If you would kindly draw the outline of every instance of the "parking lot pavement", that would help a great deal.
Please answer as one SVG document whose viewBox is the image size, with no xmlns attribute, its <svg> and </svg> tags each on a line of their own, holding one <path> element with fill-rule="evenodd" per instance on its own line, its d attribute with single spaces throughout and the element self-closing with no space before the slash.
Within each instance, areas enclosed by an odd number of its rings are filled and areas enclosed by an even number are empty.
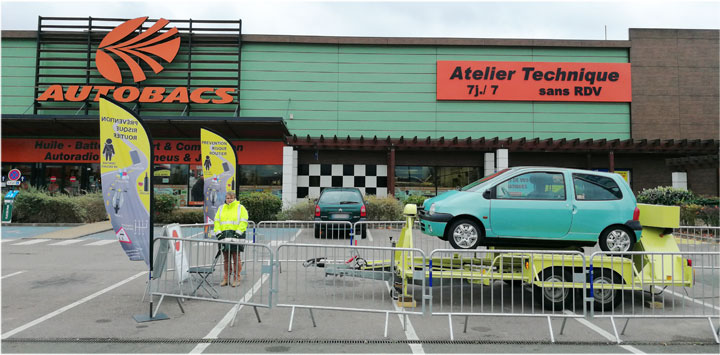
<svg viewBox="0 0 720 355">
<path fill-rule="evenodd" d="M 14 239 L 23 238 L 28 238 L 52 232 L 61 231 L 71 229 L 75 226 L 14 226 L 4 225 L 0 227 L 2 234 L 2 240 Z"/>
<path fill-rule="evenodd" d="M 243 307 L 238 313 L 234 326 L 222 325 L 233 305 L 188 299 L 183 304 L 184 314 L 173 299 L 165 299 L 159 309 L 171 319 L 157 322 L 136 323 L 131 316 L 148 313 L 149 303 L 142 301 L 148 275 L 144 262 L 130 262 L 119 245 L 94 238 L 83 238 L 78 242 L 63 244 L 56 240 L 20 245 L 23 241 L 4 242 L 2 248 L 2 352 L 168 352 L 179 353 L 192 352 L 219 353 L 223 352 L 364 353 L 496 353 L 500 352 L 587 353 L 677 352 L 716 353 L 717 349 L 706 320 L 632 320 L 623 339 L 627 344 L 618 345 L 596 330 L 576 320 L 569 320 L 563 335 L 558 334 L 563 319 L 551 319 L 557 344 L 549 344 L 550 337 L 546 319 L 534 317 L 517 318 L 485 316 L 469 317 L 467 333 L 463 333 L 465 317 L 452 317 L 455 343 L 449 343 L 449 318 L 440 316 L 410 316 L 406 327 L 399 316 L 391 314 L 388 320 L 388 338 L 384 337 L 385 314 L 314 310 L 315 328 L 308 309 L 295 309 L 292 333 L 288 331 L 292 309 L 282 307 L 258 308 L 261 322 L 257 321 L 252 307 Z M 395 308 L 387 295 L 388 283 L 377 280 L 361 281 L 320 274 L 308 293 L 288 296 L 298 303 L 322 304 L 325 291 L 337 292 L 333 287 L 341 285 L 343 298 L 358 292 L 379 295 L 374 299 L 334 299 L 358 307 Z M 613 333 L 609 319 L 595 319 L 591 322 L 607 334 Z M 281 283 L 298 276 L 288 269 L 273 281 Z M 313 240 L 310 230 L 295 231 L 296 240 Z M 524 291 L 505 293 L 502 297 L 519 297 Z M 270 282 L 259 278 L 242 280 L 247 283 Z M 407 329 L 412 329 L 419 342 L 408 342 L 412 336 Z M 290 255 L 296 262 L 304 260 L 302 255 Z"/>
</svg>

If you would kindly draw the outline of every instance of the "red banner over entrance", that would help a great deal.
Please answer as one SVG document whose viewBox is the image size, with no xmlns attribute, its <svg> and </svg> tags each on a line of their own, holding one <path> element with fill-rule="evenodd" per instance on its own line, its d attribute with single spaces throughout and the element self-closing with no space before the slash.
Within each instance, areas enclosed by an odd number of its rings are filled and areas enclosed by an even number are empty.
<svg viewBox="0 0 720 355">
<path fill-rule="evenodd" d="M 627 63 L 569 63 L 547 62 L 506 62 L 484 61 L 437 61 L 437 100 L 524 101 L 574 101 L 597 102 L 632 102 L 631 83 L 631 65 Z"/>
<path fill-rule="evenodd" d="M 36 139 L 2 138 L 3 162 L 94 163 L 100 163 L 100 140 L 88 139 Z M 200 146 L 200 141 L 180 140 L 153 140 L 153 154 L 155 163 L 168 164 L 202 164 Z M 285 143 L 274 141 L 231 141 L 237 150 L 237 159 L 239 165 L 282 165 L 282 149 Z"/>
</svg>

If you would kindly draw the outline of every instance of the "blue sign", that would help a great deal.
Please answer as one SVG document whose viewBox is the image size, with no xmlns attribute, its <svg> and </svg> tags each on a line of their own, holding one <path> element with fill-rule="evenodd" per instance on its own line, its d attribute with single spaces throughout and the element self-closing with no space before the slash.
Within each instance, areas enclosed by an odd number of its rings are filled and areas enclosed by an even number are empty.
<svg viewBox="0 0 720 355">
<path fill-rule="evenodd" d="M 5 199 L 14 199 L 17 195 L 20 192 L 17 190 L 11 190 L 13 191 L 9 191 L 5 196 Z"/>
</svg>

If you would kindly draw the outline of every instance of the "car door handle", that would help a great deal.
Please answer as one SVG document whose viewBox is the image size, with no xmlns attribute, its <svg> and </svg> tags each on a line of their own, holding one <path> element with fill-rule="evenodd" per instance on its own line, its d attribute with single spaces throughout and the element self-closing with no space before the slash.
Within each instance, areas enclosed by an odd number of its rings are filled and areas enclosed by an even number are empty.
<svg viewBox="0 0 720 355">
<path fill-rule="evenodd" d="M 572 214 L 576 214 L 577 212 L 577 206 L 573 204 L 572 207 Z"/>
</svg>

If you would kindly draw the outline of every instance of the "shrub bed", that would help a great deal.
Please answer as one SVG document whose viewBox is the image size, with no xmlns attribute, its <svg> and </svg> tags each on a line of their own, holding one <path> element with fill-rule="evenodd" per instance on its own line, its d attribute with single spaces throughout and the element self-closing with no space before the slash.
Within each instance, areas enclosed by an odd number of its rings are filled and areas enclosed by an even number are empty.
<svg viewBox="0 0 720 355">
<path fill-rule="evenodd" d="M 63 194 L 50 195 L 46 191 L 33 188 L 20 192 L 16 198 L 13 208 L 13 221 L 20 223 L 89 223 L 101 221 L 107 219 L 104 205 L 101 193 L 96 193 L 73 197 Z"/>
<path fill-rule="evenodd" d="M 277 220 L 284 221 L 291 220 L 306 221 L 310 221 L 314 219 L 315 207 L 315 202 L 311 200 L 301 200 L 293 206 L 278 213 L 277 216 Z"/>
<path fill-rule="evenodd" d="M 380 198 L 373 195 L 366 196 L 367 220 L 372 221 L 399 221 L 403 219 L 402 213 L 404 205 L 398 200 L 396 198 L 389 196 L 384 198 Z"/>
<path fill-rule="evenodd" d="M 282 200 L 278 197 L 270 193 L 260 192 L 253 192 L 251 193 L 242 193 L 238 196 L 238 200 L 248 210 L 249 220 L 257 222 L 275 220 L 282 207 Z"/>
</svg>

